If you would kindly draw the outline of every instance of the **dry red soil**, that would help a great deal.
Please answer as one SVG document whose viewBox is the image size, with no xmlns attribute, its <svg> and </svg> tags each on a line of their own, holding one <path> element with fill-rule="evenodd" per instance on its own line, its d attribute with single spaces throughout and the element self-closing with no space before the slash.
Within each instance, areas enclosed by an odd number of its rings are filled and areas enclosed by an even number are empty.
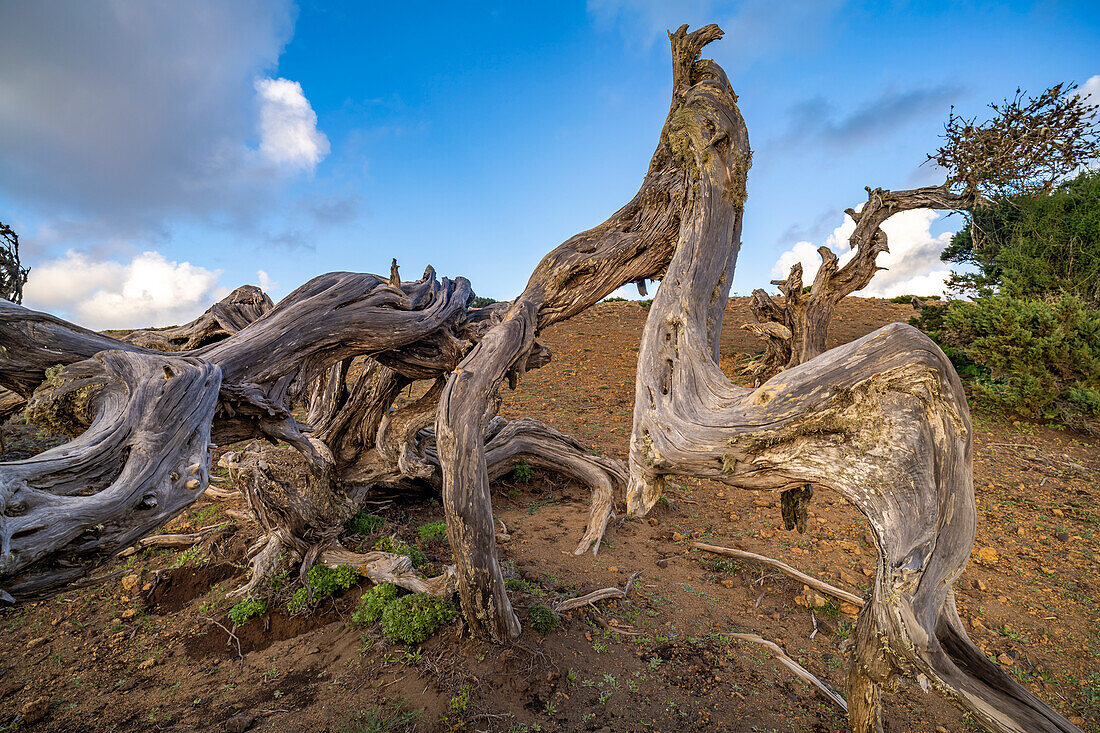
<svg viewBox="0 0 1100 733">
<path fill-rule="evenodd" d="M 352 629 L 348 617 L 368 582 L 322 604 L 312 616 L 290 616 L 280 607 L 236 630 L 240 647 L 230 638 L 225 593 L 245 581 L 244 551 L 257 532 L 237 500 L 200 503 L 172 522 L 166 532 L 226 525 L 194 551 L 147 549 L 102 568 L 103 581 L 36 605 L 0 610 L 0 730 L 213 731 L 241 729 L 287 731 L 482 730 L 505 731 L 844 731 L 844 715 L 775 661 L 764 647 L 727 638 L 729 631 L 753 632 L 774 641 L 822 680 L 843 690 L 850 619 L 834 604 L 810 610 L 798 602 L 802 585 L 764 568 L 691 550 L 692 538 L 766 554 L 856 593 L 867 591 L 874 560 L 866 523 L 844 500 L 821 489 L 812 501 L 806 534 L 783 530 L 776 495 L 756 494 L 697 480 L 671 481 L 667 497 L 646 520 L 624 519 L 621 505 L 597 555 L 573 556 L 587 517 L 587 490 L 537 472 L 527 485 L 510 478 L 495 486 L 494 509 L 508 531 L 500 546 L 521 620 L 532 602 L 557 600 L 625 582 L 641 570 L 626 599 L 566 613 L 559 628 L 545 637 L 527 628 L 514 645 L 501 646 L 461 637 L 455 625 L 419 647 L 392 646 L 376 629 Z M 955 590 L 960 612 L 975 642 L 1032 691 L 1086 730 L 1100 730 L 1100 618 L 1097 555 L 1100 550 L 1100 441 L 1059 428 L 974 409 L 975 477 L 979 514 L 974 557 Z M 504 398 L 502 415 L 539 417 L 606 455 L 625 458 L 630 428 L 637 347 L 647 310 L 637 303 L 604 303 L 543 335 L 555 358 Z M 917 686 L 883 698 L 890 731 L 977 730 L 962 713 Z M 908 321 L 912 308 L 879 300 L 848 298 L 839 308 L 833 324 L 834 343 L 846 342 L 892 321 Z M 417 526 L 443 518 L 437 498 L 427 495 L 400 500 L 377 512 L 387 519 L 382 531 L 415 542 Z M 739 325 L 751 319 L 744 299 L 731 300 L 721 346 L 722 367 L 737 381 L 743 359 L 761 348 Z M 7 459 L 34 449 L 36 435 L 9 425 Z M 446 545 L 425 547 L 432 561 L 448 561 Z M 46 714 L 32 725 L 20 717 L 36 703 Z"/>
</svg>

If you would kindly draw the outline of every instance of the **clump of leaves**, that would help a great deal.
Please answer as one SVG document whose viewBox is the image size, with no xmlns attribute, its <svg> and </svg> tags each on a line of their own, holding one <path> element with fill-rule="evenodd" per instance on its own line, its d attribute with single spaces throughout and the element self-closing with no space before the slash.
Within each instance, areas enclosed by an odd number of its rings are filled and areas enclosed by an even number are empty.
<svg viewBox="0 0 1100 733">
<path fill-rule="evenodd" d="M 374 624 L 381 618 L 386 607 L 398 598 L 399 590 L 397 586 L 391 583 L 382 583 L 371 588 L 361 596 L 357 607 L 350 618 L 355 626 L 364 627 Z"/>
<path fill-rule="evenodd" d="M 357 569 L 350 565 L 341 565 L 335 568 L 329 568 L 320 564 L 314 564 L 307 573 L 307 578 L 315 600 L 333 595 L 338 591 L 347 590 L 357 582 L 359 577 Z"/>
<path fill-rule="evenodd" d="M 994 114 L 985 122 L 960 117 L 952 111 L 945 126 L 944 144 L 928 158 L 949 173 L 949 184 L 991 197 L 1025 193 L 1048 193 L 1068 175 L 1097 158 L 1100 147 L 1100 127 L 1097 123 L 1098 107 L 1077 92 L 1076 85 L 1057 84 L 1034 98 L 1018 89 L 1013 98 L 988 105 Z"/>
<path fill-rule="evenodd" d="M 514 465 L 512 472 L 512 477 L 515 482 L 522 484 L 529 484 L 533 476 L 533 469 L 525 460 L 521 460 Z"/>
<path fill-rule="evenodd" d="M 529 607 L 528 612 L 528 624 L 536 631 L 545 636 L 552 632 L 558 625 L 560 620 L 558 615 L 553 609 L 542 603 L 536 602 Z"/>
<path fill-rule="evenodd" d="M 445 520 L 441 520 L 425 524 L 418 528 L 418 536 L 422 542 L 431 543 L 442 543 L 447 541 L 447 528 Z"/>
<path fill-rule="evenodd" d="M 374 533 L 381 529 L 385 522 L 383 518 L 377 515 L 369 514 L 359 511 L 349 520 L 345 526 L 346 531 L 351 534 L 362 535 L 369 535 Z"/>
<path fill-rule="evenodd" d="M 427 593 L 416 593 L 401 597 L 386 605 L 381 618 L 381 627 L 384 634 L 393 642 L 401 642 L 411 644 L 423 642 L 443 626 L 456 618 L 458 614 L 450 601 Z"/>
<path fill-rule="evenodd" d="M 419 567 L 423 565 L 427 562 L 427 557 L 423 551 L 419 548 L 408 544 L 391 536 L 380 538 L 374 545 L 373 550 L 392 553 L 409 557 L 415 567 Z"/>
<path fill-rule="evenodd" d="M 241 600 L 229 610 L 228 615 L 235 626 L 241 626 L 252 619 L 263 615 L 267 610 L 267 605 L 264 601 L 251 599 Z"/>
<path fill-rule="evenodd" d="M 288 613 L 294 615 L 302 612 L 308 607 L 309 599 L 309 592 L 305 587 L 301 587 L 296 590 L 288 601 L 286 605 Z"/>
</svg>

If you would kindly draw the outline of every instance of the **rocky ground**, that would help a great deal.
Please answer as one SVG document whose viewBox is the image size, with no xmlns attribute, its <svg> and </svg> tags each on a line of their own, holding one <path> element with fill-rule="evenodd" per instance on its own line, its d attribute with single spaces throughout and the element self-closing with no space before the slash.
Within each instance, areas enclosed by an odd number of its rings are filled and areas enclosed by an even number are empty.
<svg viewBox="0 0 1100 733">
<path fill-rule="evenodd" d="M 843 690 L 851 609 L 806 593 L 801 585 L 762 567 L 691 550 L 694 539 L 766 554 L 856 593 L 867 591 L 874 566 L 866 523 L 842 498 L 819 490 L 810 508 L 810 526 L 804 535 L 783 530 L 776 496 L 738 491 L 704 481 L 679 480 L 647 520 L 613 519 L 598 555 L 572 556 L 588 514 L 586 489 L 537 472 L 524 484 L 517 473 L 495 486 L 495 514 L 504 524 L 501 548 L 517 610 L 611 585 L 620 587 L 641 570 L 626 599 L 568 612 L 557 629 L 544 637 L 528 628 L 514 645 L 503 647 L 459 637 L 455 625 L 420 646 L 391 645 L 376 629 L 353 629 L 349 616 L 367 583 L 324 601 L 312 615 L 291 615 L 280 605 L 232 632 L 227 592 L 245 581 L 244 551 L 257 533 L 237 495 L 197 504 L 164 531 L 213 530 L 192 549 L 148 548 L 104 566 L 99 583 L 66 592 L 44 603 L 0 610 L 0 730 L 230 730 L 383 731 L 387 730 L 838 731 L 846 728 L 843 714 L 774 660 L 763 646 L 729 639 L 729 632 L 754 632 L 777 643 L 818 677 Z M 1100 440 L 975 407 L 975 477 L 980 518 L 973 559 L 956 590 L 960 612 L 977 644 L 1031 690 L 1086 730 L 1100 730 L 1100 618 L 1097 555 L 1100 550 Z M 502 415 L 538 417 L 608 455 L 624 458 L 629 434 L 637 347 L 646 312 L 644 303 L 606 303 L 543 334 L 555 357 L 505 398 Z M 960 712 L 916 687 L 885 698 L 889 731 L 977 730 Z M 418 539 L 416 528 L 443 517 L 438 499 L 426 494 L 376 509 L 387 522 L 368 537 L 347 539 L 364 546 L 389 533 L 422 545 L 430 561 L 447 562 L 447 546 Z M 913 314 L 910 306 L 849 297 L 836 312 L 832 337 L 838 344 Z M 727 312 L 721 351 L 723 369 L 736 379 L 744 360 L 760 346 L 737 326 L 751 319 L 745 299 L 733 299 Z M 6 460 L 33 454 L 51 439 L 23 426 L 5 426 Z"/>
</svg>

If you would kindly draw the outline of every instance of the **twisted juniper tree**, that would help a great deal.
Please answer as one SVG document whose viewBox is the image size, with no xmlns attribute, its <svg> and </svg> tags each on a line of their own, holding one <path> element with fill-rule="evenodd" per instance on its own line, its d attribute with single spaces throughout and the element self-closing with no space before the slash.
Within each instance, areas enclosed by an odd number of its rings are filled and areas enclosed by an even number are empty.
<svg viewBox="0 0 1100 733">
<path fill-rule="evenodd" d="M 11 601 L 38 598 L 65 586 L 190 505 L 208 486 L 212 445 L 258 439 L 226 459 L 265 532 L 254 548 L 253 582 L 265 576 L 284 549 L 299 558 L 303 573 L 312 562 L 354 562 L 366 576 L 440 594 L 457 591 L 470 631 L 505 643 L 520 631 L 498 565 L 489 483 L 520 458 L 589 483 L 594 498 L 589 527 L 576 552 L 598 548 L 616 492 L 624 492 L 631 515 L 645 515 L 659 499 L 668 475 L 696 475 L 750 490 L 785 491 L 809 482 L 843 494 L 866 515 L 876 540 L 878 565 L 874 588 L 858 619 L 847 695 L 853 730 L 879 729 L 880 691 L 907 679 L 943 695 L 996 731 L 1076 729 L 1007 676 L 971 643 L 958 619 L 951 588 L 967 562 L 975 530 L 969 410 L 957 376 L 943 353 L 916 329 L 895 324 L 793 367 L 755 389 L 735 388 L 717 367 L 718 339 L 737 258 L 751 151 L 736 97 L 722 69 L 699 54 L 723 33 L 712 25 L 670 33 L 673 76 L 671 107 L 639 193 L 605 222 L 564 242 L 541 261 L 516 300 L 475 309 L 469 281 L 438 279 L 430 267 L 417 282 L 351 272 L 316 277 L 240 330 L 218 341 L 171 353 L 102 336 L 44 314 L 0 302 L 0 385 L 29 398 L 28 416 L 77 435 L 71 442 L 24 461 L 0 464 L 0 586 Z M 537 339 L 540 330 L 582 311 L 625 283 L 663 279 L 647 320 L 639 355 L 629 466 L 590 455 L 573 440 L 534 420 L 505 421 L 498 417 L 499 390 L 550 358 Z M 373 485 L 404 486 L 413 481 L 441 489 L 455 566 L 438 578 L 420 578 L 401 557 L 378 552 L 355 556 L 337 544 L 338 529 Z M 401 389 L 421 379 L 431 383 L 418 399 L 395 407 Z M 893 205 L 885 195 L 861 212 L 869 227 Z M 290 411 L 293 396 L 310 395 L 309 423 L 300 423 Z M 952 194 L 938 189 L 907 193 L 934 202 Z M 351 359 L 363 366 L 352 382 Z"/>
<path fill-rule="evenodd" d="M 956 211 L 972 220 L 971 212 L 997 198 L 1018 195 L 1044 195 L 1090 162 L 1100 158 L 1100 109 L 1078 93 L 1075 85 L 1059 84 L 1032 98 L 1018 89 L 1013 98 L 989 105 L 992 113 L 986 122 L 955 115 L 953 107 L 944 126 L 943 144 L 927 158 L 945 172 L 945 181 L 939 185 L 899 191 L 867 188 L 868 200 L 857 210 L 849 208 L 845 213 L 857 224 L 848 242 L 855 255 L 843 267 L 833 250 L 824 246 L 817 250 L 823 261 L 808 291 L 803 286 L 803 266 L 797 262 L 784 280 L 773 281 L 783 296 L 782 304 L 777 303 L 762 289 L 754 290 L 751 305 L 757 323 L 744 326 L 768 343 L 764 358 L 752 369 L 761 380 L 783 368 L 791 368 L 824 352 L 833 309 L 842 298 L 867 286 L 879 268 L 876 264 L 877 255 L 888 251 L 887 237 L 880 225 L 897 213 L 922 208 Z"/>
</svg>

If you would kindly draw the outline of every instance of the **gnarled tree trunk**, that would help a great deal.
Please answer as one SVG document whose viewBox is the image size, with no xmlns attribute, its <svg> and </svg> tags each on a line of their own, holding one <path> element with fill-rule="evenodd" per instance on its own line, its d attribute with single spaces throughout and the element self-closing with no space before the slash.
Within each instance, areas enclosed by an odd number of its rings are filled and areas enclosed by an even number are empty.
<svg viewBox="0 0 1100 733">
<path fill-rule="evenodd" d="M 858 212 L 848 208 L 845 213 L 857 223 L 848 243 L 855 252 L 854 257 L 841 268 L 836 254 L 827 246 L 818 248 L 822 263 L 808 292 L 804 289 L 802 264 L 796 263 L 785 280 L 773 281 L 783 296 L 783 304 L 779 305 L 762 289 L 754 290 L 751 307 L 757 322 L 767 328 L 750 328 L 754 333 L 768 342 L 768 348 L 762 359 L 752 370 L 761 380 L 783 369 L 796 366 L 825 352 L 830 322 L 836 304 L 846 296 L 866 287 L 880 268 L 875 264 L 878 254 L 889 251 L 887 237 L 881 226 L 887 219 L 900 212 L 923 208 L 959 210 L 971 205 L 975 200 L 973 195 L 956 195 L 945 184 L 909 190 L 895 191 L 867 188 L 868 199 Z M 786 346 L 774 343 L 773 339 L 786 342 Z M 774 323 L 783 331 L 769 326 Z"/>
</svg>

